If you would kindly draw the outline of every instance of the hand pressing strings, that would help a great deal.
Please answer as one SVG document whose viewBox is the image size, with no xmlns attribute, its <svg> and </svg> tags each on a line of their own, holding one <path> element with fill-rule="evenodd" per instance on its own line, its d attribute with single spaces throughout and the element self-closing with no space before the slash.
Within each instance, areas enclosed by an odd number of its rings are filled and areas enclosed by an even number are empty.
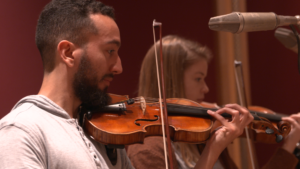
<svg viewBox="0 0 300 169">
<path fill-rule="evenodd" d="M 212 116 L 222 124 L 222 127 L 221 127 L 213 133 L 212 134 L 210 139 L 209 142 L 214 142 L 214 144 L 220 146 L 218 147 L 223 149 L 221 151 L 227 147 L 232 141 L 243 133 L 245 127 L 254 119 L 253 117 L 247 109 L 243 107 L 236 104 L 226 104 L 224 108 L 220 109 L 215 112 L 209 110 L 208 113 Z M 224 113 L 229 113 L 232 117 L 232 119 L 233 120 L 229 121 L 222 116 L 220 115 Z"/>
</svg>

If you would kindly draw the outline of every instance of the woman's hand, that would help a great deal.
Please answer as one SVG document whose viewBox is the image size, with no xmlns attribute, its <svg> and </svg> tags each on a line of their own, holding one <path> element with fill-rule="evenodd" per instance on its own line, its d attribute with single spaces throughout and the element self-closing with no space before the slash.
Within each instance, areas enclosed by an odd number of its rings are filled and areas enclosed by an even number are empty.
<svg viewBox="0 0 300 169">
<path fill-rule="evenodd" d="M 229 104 L 224 107 L 220 109 L 215 112 L 209 110 L 206 112 L 212 116 L 222 124 L 222 126 L 218 128 L 215 132 L 213 132 L 203 151 L 199 160 L 195 168 L 212 168 L 221 153 L 232 141 L 243 133 L 244 129 L 254 118 L 247 109 L 236 104 Z M 233 120 L 229 121 L 220 115 L 224 113 L 230 114 Z"/>
<path fill-rule="evenodd" d="M 295 149 L 296 145 L 300 140 L 300 113 L 296 114 L 294 114 L 288 117 L 283 117 L 282 120 L 287 121 L 291 123 L 291 130 L 287 137 L 286 137 L 283 145 L 282 148 L 291 153 L 293 153 L 294 149 Z"/>
<path fill-rule="evenodd" d="M 247 109 L 243 107 L 236 104 L 226 104 L 225 107 L 215 112 L 211 111 L 208 111 L 208 113 L 221 123 L 223 126 L 221 127 L 212 134 L 210 140 L 207 142 L 211 144 L 217 145 L 219 150 L 221 150 L 220 153 L 229 145 L 232 141 L 243 133 L 245 127 L 254 119 L 253 117 Z M 223 113 L 227 113 L 231 115 L 232 116 L 232 120 L 230 122 L 222 116 L 220 115 Z"/>
</svg>

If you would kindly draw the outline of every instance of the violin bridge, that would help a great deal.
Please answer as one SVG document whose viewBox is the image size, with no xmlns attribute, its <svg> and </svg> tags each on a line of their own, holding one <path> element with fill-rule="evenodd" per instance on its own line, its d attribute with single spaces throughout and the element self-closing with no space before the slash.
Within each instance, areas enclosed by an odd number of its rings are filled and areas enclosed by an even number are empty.
<svg viewBox="0 0 300 169">
<path fill-rule="evenodd" d="M 146 101 L 144 97 L 142 96 L 140 96 L 140 106 L 143 112 L 143 115 L 145 115 L 146 105 Z"/>
</svg>

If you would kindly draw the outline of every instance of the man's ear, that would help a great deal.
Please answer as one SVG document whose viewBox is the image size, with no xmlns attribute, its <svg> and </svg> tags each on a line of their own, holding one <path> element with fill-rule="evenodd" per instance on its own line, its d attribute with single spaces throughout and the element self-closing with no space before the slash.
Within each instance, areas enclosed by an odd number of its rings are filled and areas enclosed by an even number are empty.
<svg viewBox="0 0 300 169">
<path fill-rule="evenodd" d="M 74 53 L 73 53 L 76 48 L 74 44 L 72 42 L 65 40 L 63 40 L 59 42 L 57 46 L 57 51 L 61 60 L 68 66 L 71 67 L 73 67 L 75 63 L 75 60 Z"/>
</svg>

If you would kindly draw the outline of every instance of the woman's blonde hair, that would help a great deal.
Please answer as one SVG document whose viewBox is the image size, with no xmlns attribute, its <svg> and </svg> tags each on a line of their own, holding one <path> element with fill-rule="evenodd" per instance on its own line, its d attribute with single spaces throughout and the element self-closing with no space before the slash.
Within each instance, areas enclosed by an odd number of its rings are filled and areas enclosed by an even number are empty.
<svg viewBox="0 0 300 169">
<path fill-rule="evenodd" d="M 196 42 L 188 40 L 184 38 L 174 35 L 169 35 L 162 39 L 163 52 L 165 85 L 166 93 L 166 98 L 185 98 L 184 83 L 183 79 L 185 69 L 187 68 L 200 58 L 205 59 L 208 63 L 212 57 L 210 50 L 206 47 Z M 158 98 L 158 89 L 156 73 L 155 56 L 154 44 L 148 51 L 143 61 L 140 73 L 138 95 L 140 96 Z M 182 157 L 185 162 L 187 166 L 192 167 L 197 162 L 199 158 L 199 153 L 195 147 L 189 144 L 183 143 L 175 143 L 175 148 L 180 150 Z M 159 49 L 159 40 L 156 44 L 158 57 L 160 52 Z"/>
</svg>

